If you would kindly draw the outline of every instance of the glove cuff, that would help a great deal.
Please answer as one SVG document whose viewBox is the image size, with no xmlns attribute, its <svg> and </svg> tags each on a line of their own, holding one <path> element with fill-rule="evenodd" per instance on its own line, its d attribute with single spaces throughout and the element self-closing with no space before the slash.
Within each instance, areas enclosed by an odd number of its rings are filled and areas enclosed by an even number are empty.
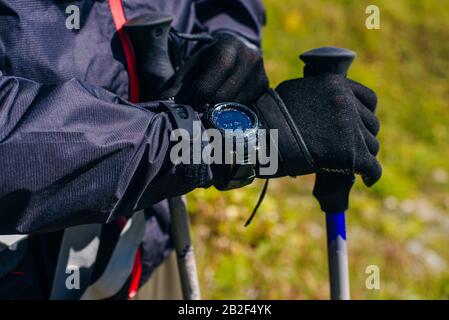
<svg viewBox="0 0 449 320">
<path fill-rule="evenodd" d="M 275 176 L 289 175 L 293 176 L 309 174 L 316 171 L 316 165 L 306 145 L 300 132 L 294 122 L 286 106 L 278 94 L 271 89 L 261 96 L 255 104 L 256 109 L 268 129 L 278 129 L 278 141 L 270 141 L 275 144 L 280 156 L 280 168 L 281 174 Z"/>
</svg>

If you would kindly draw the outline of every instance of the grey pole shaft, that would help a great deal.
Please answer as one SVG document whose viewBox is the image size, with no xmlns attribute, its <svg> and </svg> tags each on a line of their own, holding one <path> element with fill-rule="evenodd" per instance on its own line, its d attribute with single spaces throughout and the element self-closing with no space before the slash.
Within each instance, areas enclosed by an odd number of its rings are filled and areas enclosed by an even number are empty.
<svg viewBox="0 0 449 320">
<path fill-rule="evenodd" d="M 185 197 L 175 197 L 168 200 L 172 217 L 172 236 L 174 241 L 178 264 L 179 273 L 183 297 L 184 300 L 200 300 L 200 290 L 194 252 L 190 234 L 190 226 L 188 214 L 186 207 Z"/>
<path fill-rule="evenodd" d="M 331 287 L 330 288 L 331 300 L 350 300 L 349 270 L 348 265 L 347 247 L 346 241 L 338 240 L 331 244 L 328 249 L 328 255 L 329 271 Z"/>
</svg>

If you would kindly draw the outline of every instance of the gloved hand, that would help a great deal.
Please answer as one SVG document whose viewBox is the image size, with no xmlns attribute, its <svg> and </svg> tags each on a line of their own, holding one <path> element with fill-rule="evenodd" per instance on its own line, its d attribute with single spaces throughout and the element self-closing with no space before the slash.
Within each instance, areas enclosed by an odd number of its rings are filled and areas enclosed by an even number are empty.
<svg viewBox="0 0 449 320">
<path fill-rule="evenodd" d="M 198 51 L 185 66 L 180 69 L 171 81 L 171 86 L 162 96 L 170 96 L 176 94 L 177 101 L 199 107 L 194 111 L 203 112 L 205 104 L 214 104 L 226 101 L 231 101 L 246 104 L 252 103 L 266 91 L 269 86 L 260 49 L 243 38 L 233 34 L 221 32 L 213 34 L 216 40 Z"/>
<path fill-rule="evenodd" d="M 263 118 L 268 128 L 273 129 L 278 129 L 278 147 L 280 155 L 280 170 L 278 176 L 288 175 L 293 176 L 308 174 L 320 171 L 340 172 L 346 174 L 361 174 L 366 185 L 371 186 L 381 178 L 381 167 L 376 157 L 379 151 L 379 144 L 376 136 L 379 130 L 379 123 L 374 113 L 377 105 L 377 98 L 374 92 L 360 84 L 335 74 L 326 74 L 319 76 L 292 80 L 281 83 L 276 89 L 265 94 L 257 101 L 256 108 Z"/>
</svg>

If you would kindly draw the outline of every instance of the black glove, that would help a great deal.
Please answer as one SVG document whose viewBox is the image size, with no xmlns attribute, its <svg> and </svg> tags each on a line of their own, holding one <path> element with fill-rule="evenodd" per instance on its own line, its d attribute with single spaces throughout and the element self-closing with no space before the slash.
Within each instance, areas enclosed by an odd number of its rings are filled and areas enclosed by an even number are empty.
<svg viewBox="0 0 449 320">
<path fill-rule="evenodd" d="M 376 138 L 379 128 L 379 122 L 374 114 L 377 103 L 377 98 L 374 92 L 360 84 L 338 75 L 327 74 L 319 76 L 292 80 L 281 83 L 274 91 L 270 91 L 262 96 L 256 104 L 256 108 L 270 129 L 278 129 L 278 147 L 280 155 L 280 170 L 278 176 L 288 175 L 293 176 L 308 174 L 320 171 L 335 172 L 346 174 L 361 174 L 366 185 L 371 186 L 381 178 L 381 167 L 375 156 L 379 153 L 379 144 Z"/>
<path fill-rule="evenodd" d="M 217 39 L 198 51 L 185 66 L 181 68 L 170 82 L 170 88 L 162 96 L 168 96 L 176 94 L 177 101 L 199 107 L 195 111 L 203 112 L 205 104 L 213 104 L 226 101 L 231 101 L 246 104 L 252 103 L 264 93 L 269 87 L 268 80 L 264 68 L 263 61 L 260 49 L 243 38 L 233 34 L 221 32 L 213 35 Z"/>
</svg>

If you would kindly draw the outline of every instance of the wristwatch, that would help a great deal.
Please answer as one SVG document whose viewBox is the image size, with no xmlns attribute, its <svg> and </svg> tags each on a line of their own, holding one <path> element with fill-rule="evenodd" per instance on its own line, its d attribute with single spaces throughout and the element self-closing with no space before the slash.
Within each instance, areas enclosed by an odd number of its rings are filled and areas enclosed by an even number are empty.
<svg viewBox="0 0 449 320">
<path fill-rule="evenodd" d="M 252 183 L 256 176 L 255 168 L 258 149 L 258 132 L 261 128 L 259 118 L 255 112 L 248 107 L 242 104 L 231 102 L 224 102 L 209 107 L 205 115 L 204 126 L 208 129 L 216 129 L 221 133 L 222 139 L 223 162 L 220 165 L 223 172 L 221 182 L 214 184 L 218 190 L 228 190 L 242 187 Z M 231 159 L 230 163 L 224 160 Z M 232 139 L 232 141 L 225 142 L 228 139 Z M 244 154 L 237 154 L 242 151 Z"/>
</svg>

